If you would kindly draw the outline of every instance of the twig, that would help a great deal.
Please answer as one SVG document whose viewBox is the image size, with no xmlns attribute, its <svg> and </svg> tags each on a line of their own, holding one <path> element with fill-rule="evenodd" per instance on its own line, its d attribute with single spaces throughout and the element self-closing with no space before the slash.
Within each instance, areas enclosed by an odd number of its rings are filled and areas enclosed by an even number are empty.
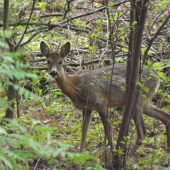
<svg viewBox="0 0 170 170">
<path fill-rule="evenodd" d="M 18 43 L 15 48 L 16 50 L 18 48 L 23 39 L 26 32 L 28 28 L 28 23 L 29 23 L 32 16 L 33 11 L 35 4 L 36 0 L 33 0 L 32 8 L 31 11 L 27 24 L 25 29 Z"/>
<path fill-rule="evenodd" d="M 157 32 L 155 33 L 154 37 L 150 40 L 147 48 L 144 54 L 143 65 L 145 65 L 146 60 L 146 56 L 147 56 L 149 49 L 150 51 L 151 46 L 153 43 L 155 39 L 156 39 L 160 32 L 166 24 L 168 21 L 170 17 L 170 12 L 169 14 L 163 23 L 159 28 Z"/>
<path fill-rule="evenodd" d="M 45 15 L 39 16 L 40 18 L 51 17 L 63 16 L 63 14 L 61 13 L 56 13 L 58 14 L 54 13 L 49 13 L 51 14 L 47 14 Z"/>
<path fill-rule="evenodd" d="M 48 29 L 44 30 L 38 31 L 31 36 L 28 40 L 21 44 L 20 45 L 19 47 L 21 47 L 30 42 L 35 36 L 41 32 L 45 32 L 49 30 L 50 29 Z"/>
<path fill-rule="evenodd" d="M 163 12 L 160 12 L 160 14 L 156 16 L 150 28 L 152 29 L 152 28 L 154 24 L 157 20 L 163 13 L 165 10 L 165 9 L 161 11 Z M 166 7 L 167 8 L 170 4 L 169 2 Z"/>
<path fill-rule="evenodd" d="M 70 9 L 70 3 L 75 0 L 67 0 L 67 5 L 66 10 L 63 16 L 65 18 Z"/>
</svg>

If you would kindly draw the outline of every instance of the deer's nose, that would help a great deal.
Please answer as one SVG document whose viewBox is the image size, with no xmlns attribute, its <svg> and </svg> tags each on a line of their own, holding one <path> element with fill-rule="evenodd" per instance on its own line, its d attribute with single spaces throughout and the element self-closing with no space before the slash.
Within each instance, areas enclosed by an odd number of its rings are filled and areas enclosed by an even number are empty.
<svg viewBox="0 0 170 170">
<path fill-rule="evenodd" d="M 59 74 L 55 71 L 51 71 L 50 74 L 53 78 L 54 77 L 58 75 Z"/>
</svg>

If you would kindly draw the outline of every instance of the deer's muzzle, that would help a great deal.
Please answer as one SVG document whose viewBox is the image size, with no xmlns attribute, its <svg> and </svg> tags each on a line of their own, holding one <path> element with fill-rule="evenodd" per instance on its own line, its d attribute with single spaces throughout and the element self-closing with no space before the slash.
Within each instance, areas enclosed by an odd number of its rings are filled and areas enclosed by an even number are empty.
<svg viewBox="0 0 170 170">
<path fill-rule="evenodd" d="M 51 71 L 50 74 L 52 77 L 55 77 L 59 74 L 55 71 Z"/>
</svg>

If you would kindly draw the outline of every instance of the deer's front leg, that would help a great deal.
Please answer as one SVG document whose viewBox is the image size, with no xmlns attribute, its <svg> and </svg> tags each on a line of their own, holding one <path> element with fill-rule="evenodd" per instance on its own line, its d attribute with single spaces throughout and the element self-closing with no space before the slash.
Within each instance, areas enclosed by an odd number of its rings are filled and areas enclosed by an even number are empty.
<svg viewBox="0 0 170 170">
<path fill-rule="evenodd" d="M 83 152 L 84 147 L 85 143 L 85 141 L 89 127 L 91 119 L 92 114 L 92 110 L 83 110 L 83 115 L 82 130 L 82 135 L 80 148 L 80 152 Z"/>
<path fill-rule="evenodd" d="M 112 128 L 110 124 L 111 123 L 110 120 L 110 115 L 111 114 L 107 113 L 107 107 L 101 107 L 101 108 L 97 110 L 101 117 L 103 125 L 104 125 L 104 129 L 106 137 L 108 140 L 108 142 L 110 146 L 112 153 L 113 156 L 113 151 L 114 147 L 113 147 L 112 132 Z"/>
</svg>

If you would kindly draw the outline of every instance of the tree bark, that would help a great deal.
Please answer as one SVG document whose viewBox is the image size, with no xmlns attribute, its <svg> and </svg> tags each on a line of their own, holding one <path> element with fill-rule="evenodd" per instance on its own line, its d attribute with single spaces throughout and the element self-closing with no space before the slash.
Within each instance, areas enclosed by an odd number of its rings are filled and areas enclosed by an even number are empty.
<svg viewBox="0 0 170 170">
<path fill-rule="evenodd" d="M 117 143 L 116 150 L 123 150 L 124 152 L 125 146 L 125 138 L 127 134 L 127 130 L 129 126 L 132 115 L 131 116 L 132 109 L 134 105 L 135 94 L 137 77 L 138 72 L 138 68 L 141 50 L 142 39 L 145 22 L 145 21 L 147 10 L 149 0 L 144 0 L 143 5 L 142 12 L 141 10 L 141 15 L 138 27 L 136 39 L 138 41 L 136 41 L 137 43 L 135 47 L 135 52 L 132 64 L 132 72 L 130 81 L 129 90 L 125 107 L 125 109 L 122 121 L 118 138 Z M 113 167 L 116 169 L 120 169 L 122 160 L 122 155 L 115 154 L 114 157 Z"/>
<path fill-rule="evenodd" d="M 15 104 L 15 90 L 13 86 L 9 84 L 8 87 L 8 95 L 7 93 L 9 107 L 6 109 L 6 113 L 4 117 L 4 118 L 8 118 L 12 119 L 13 117 L 14 110 Z M 4 0 L 3 17 L 3 29 L 4 31 L 8 30 L 8 26 L 9 14 L 9 0 Z M 6 41 L 10 49 L 10 52 L 14 52 L 15 50 L 15 48 L 13 44 L 11 43 L 9 38 L 6 38 Z M 16 78 L 12 78 L 14 79 L 9 79 L 9 83 L 10 81 L 13 85 L 16 81 Z"/>
</svg>

